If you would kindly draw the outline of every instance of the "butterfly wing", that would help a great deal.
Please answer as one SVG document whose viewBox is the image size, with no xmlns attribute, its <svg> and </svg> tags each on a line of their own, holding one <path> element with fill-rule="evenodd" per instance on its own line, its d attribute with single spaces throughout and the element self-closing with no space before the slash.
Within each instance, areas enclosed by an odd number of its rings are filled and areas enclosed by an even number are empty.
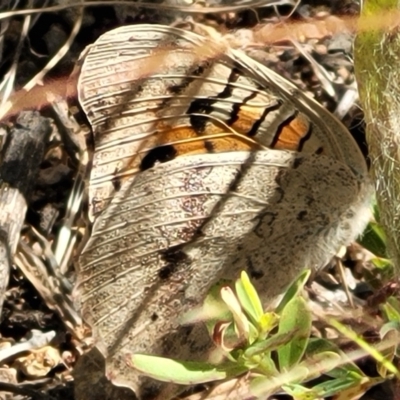
<svg viewBox="0 0 400 400">
<path fill-rule="evenodd" d="M 120 28 L 104 35 L 93 45 L 84 61 L 79 86 L 81 103 L 92 125 L 95 147 L 90 187 L 94 223 L 91 236 L 79 260 L 79 287 L 84 315 L 92 325 L 99 347 L 108 358 L 108 373 L 119 383 L 138 384 L 138 377 L 124 363 L 125 354 L 134 352 L 172 355 L 177 358 L 195 358 L 204 354 L 204 348 L 209 344 L 206 335 L 190 337 L 190 329 L 177 340 L 178 317 L 201 302 L 210 286 L 221 278 L 235 279 L 241 270 L 248 270 L 264 300 L 278 294 L 305 266 L 320 266 L 343 244 L 347 243 L 362 229 L 369 190 L 364 173 L 366 168 L 355 144 L 340 123 L 327 113 L 317 116 L 322 108 L 308 98 L 292 99 L 297 89 L 259 64 L 236 52 L 191 33 L 170 27 L 139 25 Z"/>
<path fill-rule="evenodd" d="M 340 122 L 317 103 L 302 93 L 291 83 L 238 51 L 230 50 L 223 42 L 218 43 L 176 28 L 153 25 L 139 25 L 119 28 L 105 34 L 89 49 L 78 84 L 80 102 L 92 126 L 95 138 L 95 150 L 89 190 L 91 219 L 105 208 L 123 179 L 151 166 L 156 162 L 194 153 L 234 151 L 264 147 L 322 154 L 335 158 L 349 165 L 363 177 L 367 175 L 365 163 L 355 142 Z"/>
</svg>

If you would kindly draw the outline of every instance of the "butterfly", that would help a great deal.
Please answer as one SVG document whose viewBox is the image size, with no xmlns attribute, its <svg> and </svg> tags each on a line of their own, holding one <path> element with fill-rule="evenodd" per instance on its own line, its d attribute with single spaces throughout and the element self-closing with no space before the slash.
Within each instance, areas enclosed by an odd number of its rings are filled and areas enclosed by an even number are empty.
<svg viewBox="0 0 400 400">
<path fill-rule="evenodd" d="M 209 344 L 201 327 L 180 327 L 179 318 L 185 312 L 199 305 L 212 285 L 222 279 L 236 279 L 242 270 L 247 271 L 264 302 L 279 294 L 302 269 L 309 267 L 317 269 L 325 265 L 341 246 L 349 243 L 363 230 L 369 215 L 367 211 L 371 190 L 366 163 L 356 143 L 343 125 L 321 106 L 284 78 L 225 43 L 172 27 L 156 25 L 135 25 L 118 28 L 105 34 L 89 47 L 79 62 L 81 69 L 78 86 L 79 101 L 92 127 L 94 150 L 89 186 L 90 218 L 93 222 L 92 231 L 78 262 L 78 289 L 84 317 L 92 326 L 97 346 L 107 359 L 108 376 L 118 383 L 133 386 L 140 397 L 146 398 L 141 378 L 123 362 L 126 353 L 150 353 L 192 360 L 201 355 Z"/>
</svg>

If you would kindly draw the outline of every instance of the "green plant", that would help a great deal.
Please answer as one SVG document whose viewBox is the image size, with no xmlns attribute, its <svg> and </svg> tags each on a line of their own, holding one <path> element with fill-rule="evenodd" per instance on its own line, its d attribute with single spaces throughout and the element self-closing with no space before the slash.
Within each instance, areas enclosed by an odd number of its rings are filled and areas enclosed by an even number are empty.
<svg viewBox="0 0 400 400">
<path fill-rule="evenodd" d="M 130 356 L 129 365 L 144 374 L 161 381 L 183 384 L 196 384 L 233 378 L 246 373 L 250 380 L 249 389 L 251 395 L 260 398 L 278 392 L 285 392 L 291 395 L 297 400 L 306 400 L 317 399 L 337 395 L 336 399 L 350 399 L 365 392 L 367 388 L 382 381 L 384 377 L 372 378 L 365 375 L 337 346 L 325 339 L 311 337 L 312 316 L 305 300 L 301 295 L 301 290 L 309 276 L 309 271 L 304 271 L 286 292 L 281 301 L 274 311 L 264 311 L 259 298 L 245 271 L 235 283 L 235 290 L 226 285 L 215 288 L 210 293 L 203 308 L 203 314 L 209 317 L 207 324 L 213 339 L 225 357 L 221 363 L 205 363 L 173 360 L 149 355 L 135 354 Z M 323 375 L 327 378 L 314 386 L 312 381 Z M 339 330 L 341 325 L 335 325 Z"/>
</svg>

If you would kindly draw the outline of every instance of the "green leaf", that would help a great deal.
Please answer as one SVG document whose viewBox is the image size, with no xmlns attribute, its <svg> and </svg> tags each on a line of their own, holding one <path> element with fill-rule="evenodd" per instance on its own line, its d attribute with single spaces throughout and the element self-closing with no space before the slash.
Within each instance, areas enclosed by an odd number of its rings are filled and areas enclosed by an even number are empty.
<svg viewBox="0 0 400 400">
<path fill-rule="evenodd" d="M 312 389 L 310 389 L 298 384 L 293 384 L 291 385 L 285 385 L 282 387 L 285 392 L 291 396 L 296 400 L 313 400 L 318 399 L 320 398 L 319 394 Z"/>
<path fill-rule="evenodd" d="M 361 379 L 356 379 L 353 377 L 349 376 L 324 382 L 313 387 L 312 389 L 320 393 L 321 397 L 326 397 L 337 395 L 337 397 L 335 396 L 335 400 L 342 400 L 357 399 L 361 397 L 368 389 L 377 384 L 382 382 L 384 380 L 381 378 L 371 378 L 366 376 Z"/>
<path fill-rule="evenodd" d="M 275 383 L 275 379 L 270 377 L 263 376 L 259 376 L 251 380 L 249 387 L 251 394 L 257 398 L 265 398 L 273 394 L 277 391 L 280 386 L 280 382 Z"/>
<path fill-rule="evenodd" d="M 396 377 L 400 378 L 400 373 L 396 367 L 389 361 L 385 359 L 384 355 L 376 348 L 367 342 L 355 332 L 351 329 L 347 327 L 339 322 L 329 317 L 328 321 L 334 328 L 347 337 L 353 341 L 360 347 L 364 350 L 378 362 L 382 364 L 387 370 L 396 375 Z"/>
<path fill-rule="evenodd" d="M 258 326 L 260 320 L 264 314 L 261 302 L 258 295 L 256 290 L 252 284 L 246 272 L 242 270 L 241 277 L 236 282 L 235 287 L 238 298 L 243 308 L 256 326 Z"/>
<path fill-rule="evenodd" d="M 295 365 L 299 363 L 305 352 L 311 331 L 312 316 L 303 297 L 295 297 L 290 301 L 282 311 L 279 327 L 279 334 L 283 334 L 296 331 L 295 337 L 287 344 L 278 349 L 278 355 L 280 370 L 288 370 Z"/>
<path fill-rule="evenodd" d="M 279 315 L 273 312 L 268 312 L 264 314 L 263 314 L 259 321 L 259 327 L 260 333 L 259 337 L 261 338 L 265 338 L 269 332 L 277 326 L 279 321 Z"/>
<path fill-rule="evenodd" d="M 351 376 L 344 377 L 331 380 L 325 381 L 324 382 L 314 386 L 313 389 L 322 396 L 326 397 L 328 396 L 332 396 L 345 390 L 354 387 L 358 386 L 362 380 Z"/>
<path fill-rule="evenodd" d="M 207 363 L 198 362 L 180 361 L 154 356 L 138 354 L 134 354 L 129 357 L 128 364 L 145 375 L 160 381 L 187 385 L 204 383 L 234 377 L 246 371 L 244 367 L 237 364 L 231 363 L 225 365 L 217 366 Z"/>
<path fill-rule="evenodd" d="M 314 379 L 320 377 L 321 375 L 334 369 L 340 364 L 342 359 L 338 353 L 331 351 L 324 351 L 316 354 L 303 360 L 299 365 L 305 367 L 309 370 L 308 379 Z"/>
<path fill-rule="evenodd" d="M 226 286 L 230 282 L 222 281 L 212 286 L 208 292 L 204 301 L 202 307 L 195 308 L 187 312 L 179 319 L 179 323 L 183 325 L 194 324 L 203 321 L 205 321 L 210 334 L 212 334 L 213 328 L 216 322 L 223 321 L 232 320 L 232 315 L 225 303 L 221 298 L 220 292 L 222 287 Z"/>
<path fill-rule="evenodd" d="M 307 369 L 299 365 L 289 371 L 280 374 L 276 376 L 261 376 L 254 379 L 250 382 L 250 390 L 252 394 L 258 398 L 263 398 L 275 393 L 283 386 L 289 384 L 293 384 L 298 383 L 304 381 L 307 377 Z"/>
<path fill-rule="evenodd" d="M 386 303 L 381 305 L 381 309 L 385 316 L 388 321 L 393 322 L 400 322 L 400 312 L 399 308 L 397 308 L 398 305 L 396 299 L 394 302 L 392 299 L 388 299 Z"/>
<path fill-rule="evenodd" d="M 227 286 L 221 287 L 221 297 L 231 312 L 233 316 L 237 330 L 238 337 L 248 340 L 250 335 L 250 323 L 246 316 L 243 312 L 240 304 L 237 298 L 231 288 Z"/>
<path fill-rule="evenodd" d="M 382 326 L 379 331 L 381 339 L 384 339 L 387 334 L 393 331 L 394 332 L 397 334 L 400 332 L 400 321 L 390 321 Z"/>
<path fill-rule="evenodd" d="M 387 252 L 386 245 L 387 241 L 386 236 L 381 225 L 375 222 L 370 222 L 367 226 L 363 234 L 359 237 L 358 242 L 365 248 L 375 255 L 381 258 L 387 258 Z"/>
<path fill-rule="evenodd" d="M 391 296 L 387 299 L 387 303 L 388 303 L 398 312 L 396 313 L 400 313 L 400 303 L 399 298 L 398 300 L 395 296 Z"/>
<path fill-rule="evenodd" d="M 311 338 L 308 344 L 305 355 L 306 358 L 311 358 L 315 357 L 315 355 L 326 352 L 333 352 L 339 355 L 342 361 L 342 365 L 335 368 L 329 371 L 325 371 L 324 373 L 329 376 L 335 378 L 341 378 L 346 377 L 350 374 L 359 379 L 365 377 L 364 373 L 361 370 L 354 362 L 350 360 L 346 354 L 341 350 L 332 342 L 326 339 L 318 338 Z"/>
<path fill-rule="evenodd" d="M 278 333 L 267 339 L 255 343 L 251 346 L 245 350 L 244 355 L 245 357 L 250 358 L 263 353 L 268 352 L 275 350 L 288 343 L 295 338 L 297 334 L 297 330 L 295 328 L 294 330 L 287 332 L 282 333 Z"/>
<path fill-rule="evenodd" d="M 306 270 L 301 273 L 289 287 L 286 291 L 282 299 L 277 307 L 275 311 L 279 315 L 286 306 L 304 287 L 311 273 L 311 270 Z"/>
<path fill-rule="evenodd" d="M 279 374 L 279 372 L 276 367 L 275 362 L 273 361 L 270 353 L 264 353 L 259 363 L 258 368 L 264 375 L 269 376 L 275 376 Z"/>
<path fill-rule="evenodd" d="M 397 321 L 391 321 L 391 322 L 384 324 L 381 328 L 379 332 L 380 334 L 381 340 L 387 343 L 392 343 L 392 345 L 389 345 L 382 350 L 382 354 L 387 362 L 392 362 L 396 353 L 398 346 L 399 341 L 400 323 Z M 386 378 L 388 374 L 388 371 L 385 364 L 377 363 L 377 370 L 379 374 L 382 378 Z"/>
<path fill-rule="evenodd" d="M 381 270 L 385 270 L 387 275 L 393 275 L 393 272 L 391 271 L 393 268 L 393 264 L 391 260 L 390 259 L 375 257 L 376 258 L 372 258 L 371 261 L 375 267 Z"/>
</svg>

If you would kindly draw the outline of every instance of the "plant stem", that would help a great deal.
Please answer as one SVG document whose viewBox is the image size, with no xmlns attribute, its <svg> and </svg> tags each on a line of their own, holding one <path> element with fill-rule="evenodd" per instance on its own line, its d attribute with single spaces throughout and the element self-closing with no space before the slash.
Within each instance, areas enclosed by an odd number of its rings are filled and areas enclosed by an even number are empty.
<svg viewBox="0 0 400 400">
<path fill-rule="evenodd" d="M 378 17 L 385 15 L 397 16 L 397 18 L 389 18 L 386 27 L 380 24 L 372 25 L 370 30 L 361 30 L 357 36 L 354 49 L 355 57 L 355 72 L 359 87 L 360 99 L 365 115 L 367 139 L 369 148 L 372 176 L 375 182 L 377 203 L 380 211 L 381 222 L 386 232 L 388 251 L 398 272 L 400 268 L 400 123 L 400 25 L 399 20 L 400 3 L 396 0 L 366 0 L 360 20 L 360 24 L 372 15 Z"/>
</svg>

